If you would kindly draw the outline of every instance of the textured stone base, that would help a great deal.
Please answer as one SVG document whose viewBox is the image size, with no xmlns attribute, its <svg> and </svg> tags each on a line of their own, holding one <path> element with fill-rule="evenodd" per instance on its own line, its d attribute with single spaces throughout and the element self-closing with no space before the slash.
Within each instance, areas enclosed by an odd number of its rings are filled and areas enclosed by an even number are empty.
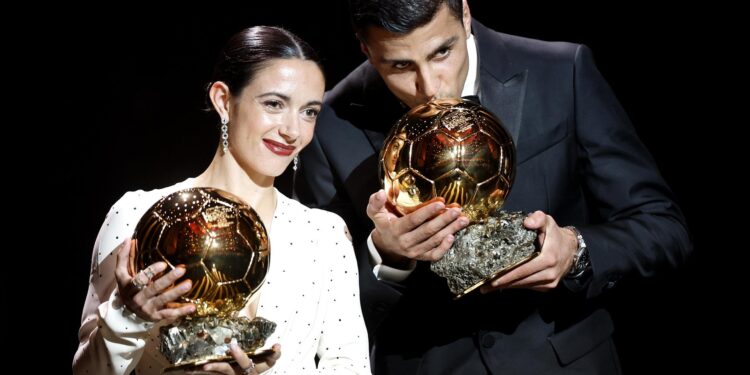
<svg viewBox="0 0 750 375">
<path fill-rule="evenodd" d="M 536 240 L 537 235 L 536 231 L 526 229 L 523 225 L 523 221 L 527 215 L 520 211 L 514 212 L 498 211 L 495 215 L 488 218 L 482 223 L 472 224 L 455 234 L 455 241 L 451 248 L 444 257 L 431 265 L 432 271 L 447 279 L 449 288 L 458 298 L 466 294 L 490 280 L 537 255 L 539 251 Z"/>
<path fill-rule="evenodd" d="M 160 328 L 160 350 L 167 360 L 175 366 L 172 370 L 219 360 L 230 360 L 233 358 L 227 355 L 229 344 L 233 338 L 243 350 L 252 355 L 254 351 L 263 346 L 266 340 L 274 331 L 276 327 L 275 323 L 260 317 L 251 320 L 245 317 L 231 318 L 218 318 L 214 316 L 184 319 L 173 325 L 164 326 Z"/>
</svg>

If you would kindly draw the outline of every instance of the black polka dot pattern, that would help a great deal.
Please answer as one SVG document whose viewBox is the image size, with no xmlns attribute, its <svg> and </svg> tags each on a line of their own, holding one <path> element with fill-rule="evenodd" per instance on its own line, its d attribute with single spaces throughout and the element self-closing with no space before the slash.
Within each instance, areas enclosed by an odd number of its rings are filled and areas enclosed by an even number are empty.
<svg viewBox="0 0 750 375">
<path fill-rule="evenodd" d="M 338 216 L 321 210 L 311 210 L 277 192 L 278 197 L 276 210 L 269 234 L 271 242 L 271 266 L 259 294 L 257 315 L 273 321 L 277 324 L 277 329 L 265 344 L 269 347 L 280 342 L 283 354 L 272 370 L 274 374 L 297 374 L 314 369 L 323 372 L 369 373 L 368 341 L 359 303 L 357 267 L 351 243 L 347 237 L 345 224 Z M 182 188 L 192 186 L 192 180 L 188 180 L 174 186 L 160 190 L 131 192 L 122 197 L 109 212 L 102 227 L 95 251 L 95 261 L 91 271 L 98 271 L 91 280 L 94 284 L 87 296 L 83 327 L 89 326 L 114 342 L 132 343 L 122 347 L 123 352 L 109 354 L 110 364 L 81 363 L 81 367 L 93 373 L 129 372 L 133 370 L 138 374 L 159 374 L 166 364 L 156 348 L 158 331 L 133 314 L 126 314 L 122 303 L 111 302 L 110 298 L 116 289 L 114 270 L 116 262 L 115 250 L 124 238 L 131 238 L 133 230 L 143 212 L 161 197 Z M 137 364 L 130 362 L 135 349 L 145 351 Z M 109 305 L 110 312 L 104 317 L 99 316 L 99 304 Z M 97 356 L 84 356 L 83 362 Z M 320 359 L 316 366 L 316 356 Z"/>
</svg>

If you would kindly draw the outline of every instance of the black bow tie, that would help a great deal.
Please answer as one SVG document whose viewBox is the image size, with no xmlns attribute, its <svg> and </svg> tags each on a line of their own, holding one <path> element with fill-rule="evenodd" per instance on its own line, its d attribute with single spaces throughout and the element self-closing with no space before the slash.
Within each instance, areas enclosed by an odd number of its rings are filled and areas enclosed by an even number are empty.
<svg viewBox="0 0 750 375">
<path fill-rule="evenodd" d="M 462 97 L 464 99 L 481 105 L 479 98 L 477 95 L 467 95 Z"/>
</svg>

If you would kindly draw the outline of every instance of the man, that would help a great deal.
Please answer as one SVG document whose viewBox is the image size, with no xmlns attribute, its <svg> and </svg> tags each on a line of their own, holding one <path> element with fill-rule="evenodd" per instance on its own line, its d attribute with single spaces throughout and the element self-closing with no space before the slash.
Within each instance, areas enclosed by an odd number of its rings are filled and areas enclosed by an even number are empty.
<svg viewBox="0 0 750 375">
<path fill-rule="evenodd" d="M 611 338 L 614 324 L 598 298 L 624 277 L 650 276 L 659 268 L 681 264 L 692 249 L 682 214 L 673 201 L 672 195 L 617 100 L 595 66 L 589 49 L 583 45 L 544 42 L 498 33 L 472 20 L 467 2 L 458 0 L 351 0 L 352 22 L 367 60 L 328 93 L 312 144 L 303 152 L 296 190 L 303 202 L 335 211 L 347 219 L 358 254 L 363 309 L 373 344 L 374 373 L 422 374 L 549 373 L 619 373 L 619 362 Z M 400 218 L 387 209 L 377 176 L 377 157 L 389 128 L 410 108 L 431 99 L 473 95 L 501 119 L 517 145 L 516 179 L 504 209 L 533 212 L 523 224 L 539 233 L 542 254 L 464 298 L 454 301 L 444 280 L 429 271 L 429 262 L 441 258 L 451 245 L 454 233 L 468 224 L 458 210 L 436 202 Z"/>
</svg>

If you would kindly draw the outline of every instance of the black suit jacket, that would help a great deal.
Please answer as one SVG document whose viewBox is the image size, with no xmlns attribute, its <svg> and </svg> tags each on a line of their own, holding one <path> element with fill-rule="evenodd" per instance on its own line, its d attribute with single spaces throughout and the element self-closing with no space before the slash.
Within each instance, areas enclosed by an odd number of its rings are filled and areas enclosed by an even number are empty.
<svg viewBox="0 0 750 375">
<path fill-rule="evenodd" d="M 623 109 L 595 66 L 589 49 L 582 45 L 546 42 L 497 33 L 474 21 L 472 26 L 478 48 L 481 103 L 501 119 L 517 145 L 516 180 L 504 208 L 510 210 L 541 210 L 551 215 L 559 225 L 576 225 L 589 245 L 593 274 L 585 283 L 564 282 L 554 291 L 543 293 L 526 290 L 508 290 L 487 295 L 473 294 L 454 302 L 444 280 L 431 273 L 427 264 L 420 264 L 404 283 L 393 285 L 375 280 L 364 243 L 373 226 L 365 211 L 369 196 L 382 186 L 377 179 L 377 157 L 387 131 L 407 109 L 389 92 L 375 70 L 366 61 L 326 95 L 326 105 L 317 122 L 314 140 L 302 153 L 301 168 L 296 183 L 296 194 L 304 203 L 332 210 L 344 217 L 352 232 L 359 262 L 363 311 L 374 346 L 373 357 L 374 373 L 470 373 L 563 373 L 577 371 L 619 373 L 619 364 L 611 340 L 613 325 L 609 313 L 600 306 L 599 295 L 627 276 L 649 276 L 661 266 L 675 266 L 683 261 L 691 249 L 684 219 L 649 154 L 637 136 Z"/>
</svg>

